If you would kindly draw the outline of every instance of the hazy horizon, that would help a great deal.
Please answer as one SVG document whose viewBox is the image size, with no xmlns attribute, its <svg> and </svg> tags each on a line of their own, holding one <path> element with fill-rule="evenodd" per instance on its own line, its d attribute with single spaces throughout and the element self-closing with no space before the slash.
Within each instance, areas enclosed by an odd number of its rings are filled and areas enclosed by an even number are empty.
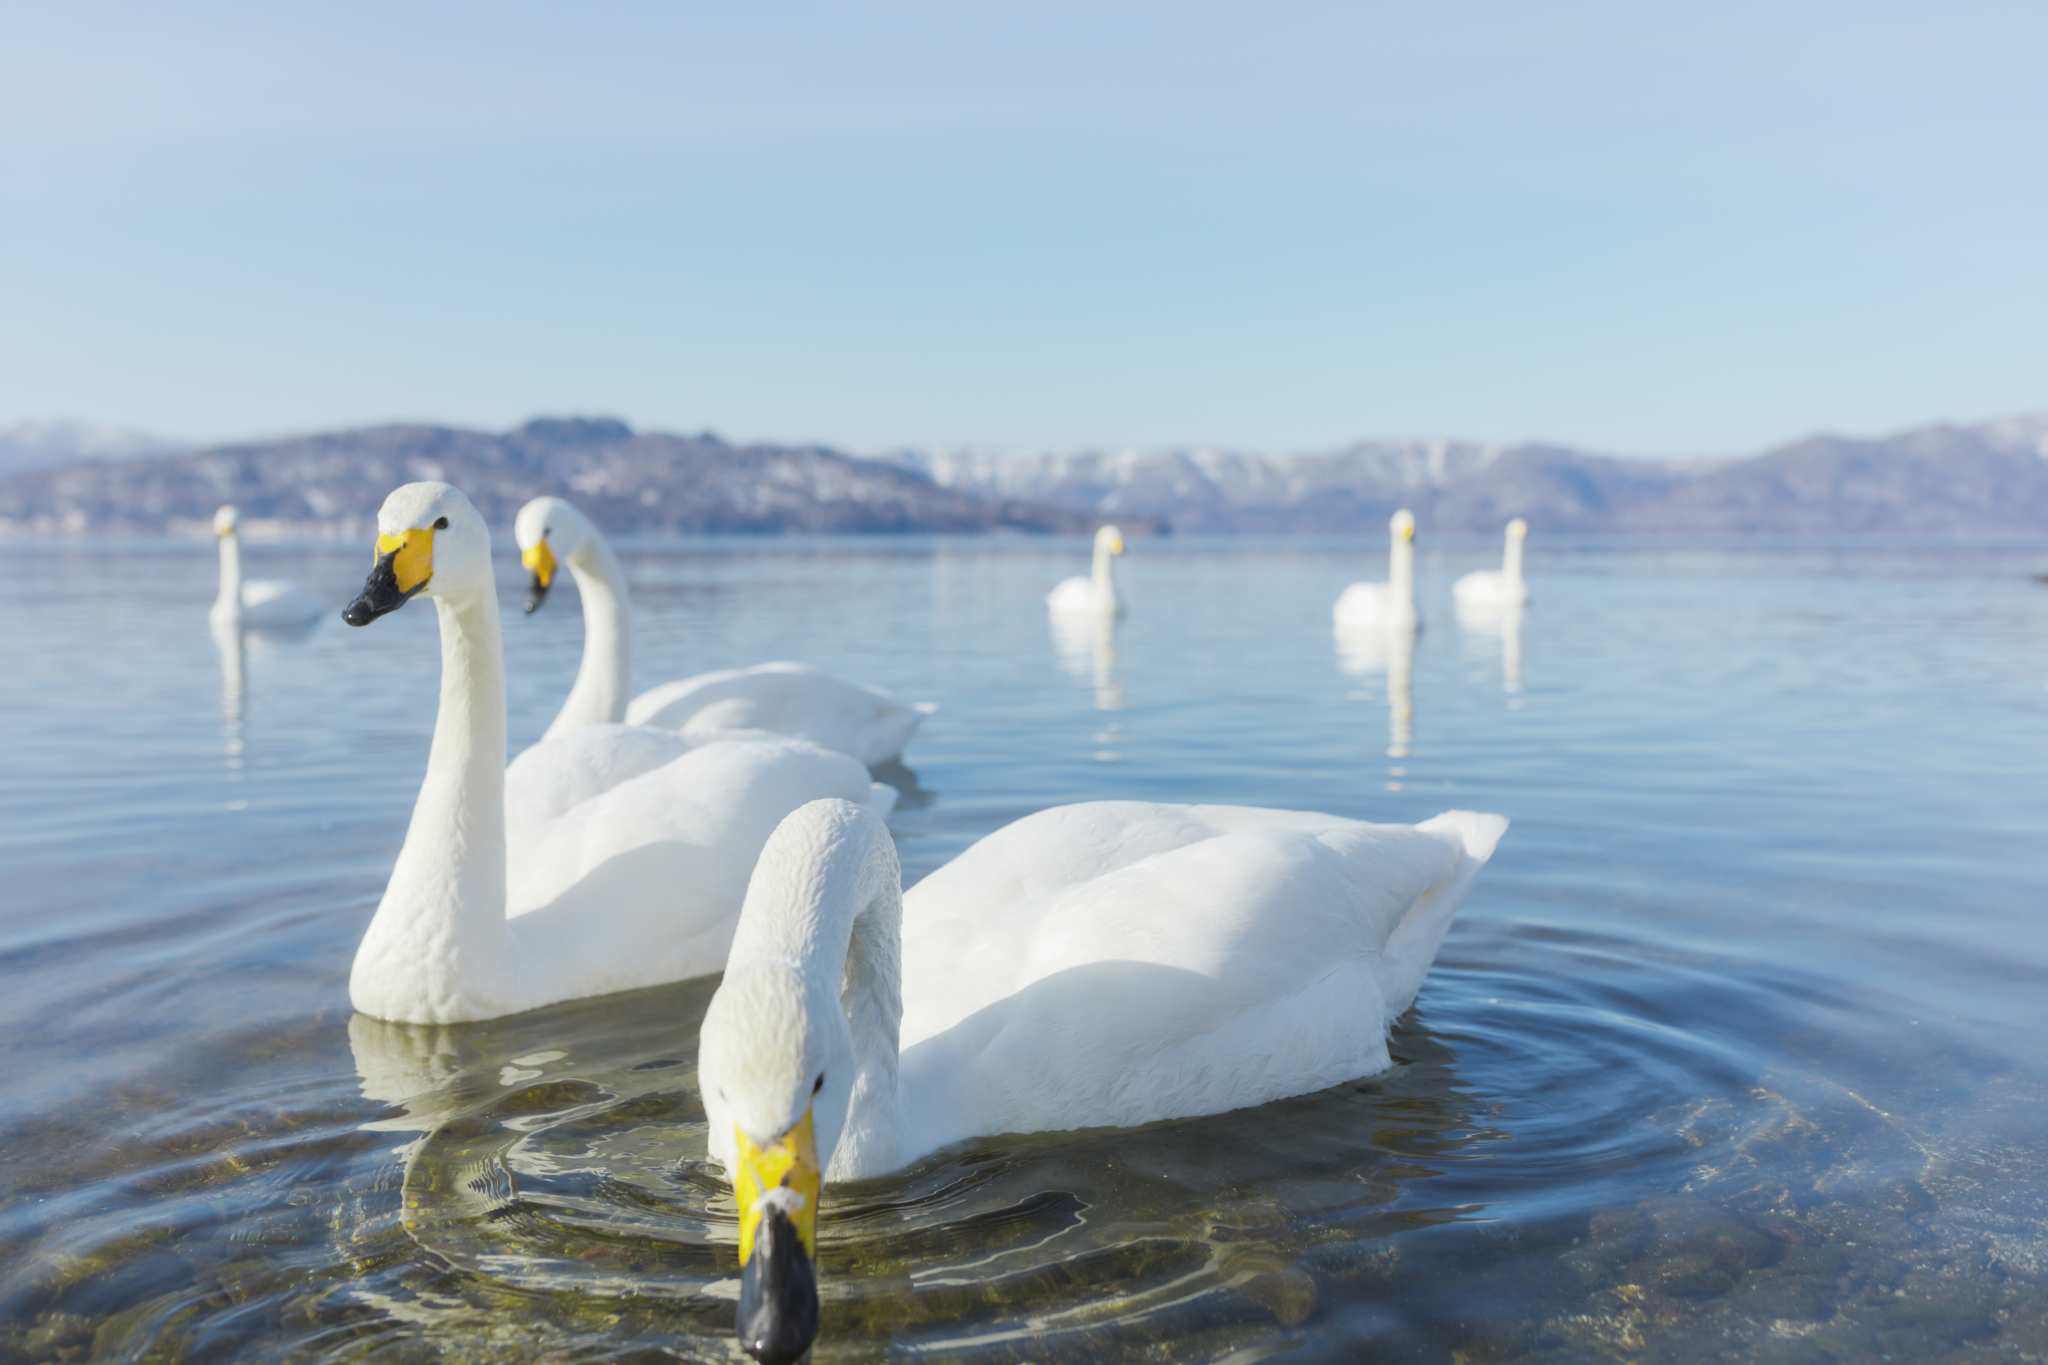
<svg viewBox="0 0 2048 1365">
<path fill-rule="evenodd" d="M 2048 190 L 2034 174 L 2048 97 L 2032 74 L 2048 11 L 1988 0 L 1948 7 L 1748 4 L 1683 15 L 1586 1 L 1538 13 L 1496 2 L 1440 7 L 926 4 L 748 13 L 632 2 L 570 15 L 531 5 L 281 11 L 230 0 L 167 13 L 127 1 L 82 12 L 17 7 L 1 14 L 0 179 L 0 424 L 64 415 L 206 443 L 406 418 L 502 430 L 537 412 L 615 413 L 636 426 L 881 450 L 904 447 L 1317 449 L 1409 434 L 1502 443 L 1541 440 L 1636 456 L 1739 456 L 1817 431 L 1868 434 L 2038 410 L 2048 357 L 2037 235 Z"/>
</svg>

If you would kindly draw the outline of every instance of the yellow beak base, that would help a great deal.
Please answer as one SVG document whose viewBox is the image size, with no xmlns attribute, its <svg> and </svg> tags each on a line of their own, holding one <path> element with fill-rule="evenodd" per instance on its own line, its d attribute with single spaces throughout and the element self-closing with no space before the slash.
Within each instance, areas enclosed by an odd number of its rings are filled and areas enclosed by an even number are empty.
<svg viewBox="0 0 2048 1365">
<path fill-rule="evenodd" d="M 792 1365 L 807 1353 L 818 1331 L 819 1309 L 815 1263 L 816 1212 L 821 1176 L 817 1161 L 812 1117 L 808 1109 L 799 1123 L 766 1148 L 758 1148 L 743 1131 L 736 1131 L 737 1177 L 734 1188 L 740 1216 L 741 1289 L 736 1314 L 736 1331 L 746 1352 L 763 1365 Z"/>
<path fill-rule="evenodd" d="M 404 605 L 410 598 L 426 587 L 432 576 L 432 548 L 434 532 L 432 528 L 414 528 L 397 536 L 379 535 L 376 545 L 376 557 L 362 593 L 344 610 L 343 617 L 350 625 L 361 626 Z"/>
</svg>

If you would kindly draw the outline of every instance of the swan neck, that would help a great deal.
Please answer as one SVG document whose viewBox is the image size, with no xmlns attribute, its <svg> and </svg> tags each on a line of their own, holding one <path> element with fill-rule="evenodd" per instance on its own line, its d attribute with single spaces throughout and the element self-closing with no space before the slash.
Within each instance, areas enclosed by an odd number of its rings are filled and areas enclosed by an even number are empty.
<svg viewBox="0 0 2048 1365">
<path fill-rule="evenodd" d="M 510 942 L 505 923 L 506 875 L 504 774 L 507 758 L 506 704 L 501 633 L 495 588 L 487 582 L 479 593 L 433 598 L 440 626 L 442 665 L 439 707 L 425 775 L 408 830 L 387 889 L 356 958 L 350 992 L 358 1009 L 381 1018 L 437 1023 L 473 1016 L 478 1004 L 495 1000 L 511 986 Z"/>
<path fill-rule="evenodd" d="M 584 649 L 577 677 L 563 706 L 543 738 L 548 740 L 592 724 L 623 722 L 631 689 L 632 655 L 629 597 L 621 568 L 609 545 L 595 533 L 566 563 L 576 581 L 581 602 L 585 633 Z"/>
<path fill-rule="evenodd" d="M 903 1137 L 898 1088 L 901 1004 L 901 874 L 893 842 L 879 821 L 835 823 L 807 848 L 772 841 L 754 873 L 727 966 L 728 977 L 759 961 L 793 966 L 800 980 L 830 989 L 834 984 L 850 1030 L 856 1073 L 841 1147 L 858 1146 L 871 1169 L 878 1151 L 893 1152 Z"/>
<path fill-rule="evenodd" d="M 218 537 L 220 577 L 219 588 L 215 611 L 239 612 L 243 577 L 239 536 L 232 531 Z"/>
<path fill-rule="evenodd" d="M 1523 550 L 1523 539 L 1510 533 L 1506 540 L 1503 564 L 1503 578 L 1510 582 L 1519 582 L 1522 576 Z"/>
<path fill-rule="evenodd" d="M 1413 603 L 1413 540 L 1404 536 L 1396 536 L 1393 540 L 1390 552 L 1390 589 L 1398 602 Z"/>
<path fill-rule="evenodd" d="M 1118 600 L 1114 577 L 1113 562 L 1115 558 L 1106 544 L 1098 540 L 1094 548 L 1091 581 L 1098 604 L 1113 607 Z"/>
</svg>

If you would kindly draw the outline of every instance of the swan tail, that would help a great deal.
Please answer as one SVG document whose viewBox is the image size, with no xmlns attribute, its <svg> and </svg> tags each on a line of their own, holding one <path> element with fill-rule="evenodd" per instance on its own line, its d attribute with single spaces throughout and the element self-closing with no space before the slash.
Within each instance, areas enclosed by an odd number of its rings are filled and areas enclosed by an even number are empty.
<svg viewBox="0 0 2048 1365">
<path fill-rule="evenodd" d="M 1378 965 L 1385 1009 L 1385 1022 L 1389 1027 L 1414 1001 L 1422 983 L 1463 900 L 1510 824 L 1504 816 L 1451 810 L 1419 824 L 1417 829 L 1457 846 L 1462 853 L 1451 879 L 1426 891 L 1414 903 L 1390 937 Z"/>
<path fill-rule="evenodd" d="M 1477 864 L 1484 864 L 1491 856 L 1510 823 L 1505 816 L 1467 811 L 1448 811 L 1422 823 L 1416 827 L 1439 837 L 1449 835 L 1457 841 L 1466 857 Z"/>
</svg>

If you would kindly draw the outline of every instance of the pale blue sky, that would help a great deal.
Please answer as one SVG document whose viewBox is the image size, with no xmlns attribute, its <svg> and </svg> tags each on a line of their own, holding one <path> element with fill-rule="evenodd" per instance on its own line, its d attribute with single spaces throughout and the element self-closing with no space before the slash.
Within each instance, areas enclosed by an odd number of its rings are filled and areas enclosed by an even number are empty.
<svg viewBox="0 0 2048 1365">
<path fill-rule="evenodd" d="M 899 444 L 1323 446 L 1365 436 L 1541 438 L 1634 453 L 1739 453 L 1818 429 L 1865 432 L 2048 407 L 2048 6 L 2032 0 L 1883 3 L 1253 3 L 490 4 L 0 3 L 0 421 L 69 415 L 206 439 L 412 418 L 504 427 L 537 412 L 616 413 L 640 425 L 873 448 Z"/>
</svg>

